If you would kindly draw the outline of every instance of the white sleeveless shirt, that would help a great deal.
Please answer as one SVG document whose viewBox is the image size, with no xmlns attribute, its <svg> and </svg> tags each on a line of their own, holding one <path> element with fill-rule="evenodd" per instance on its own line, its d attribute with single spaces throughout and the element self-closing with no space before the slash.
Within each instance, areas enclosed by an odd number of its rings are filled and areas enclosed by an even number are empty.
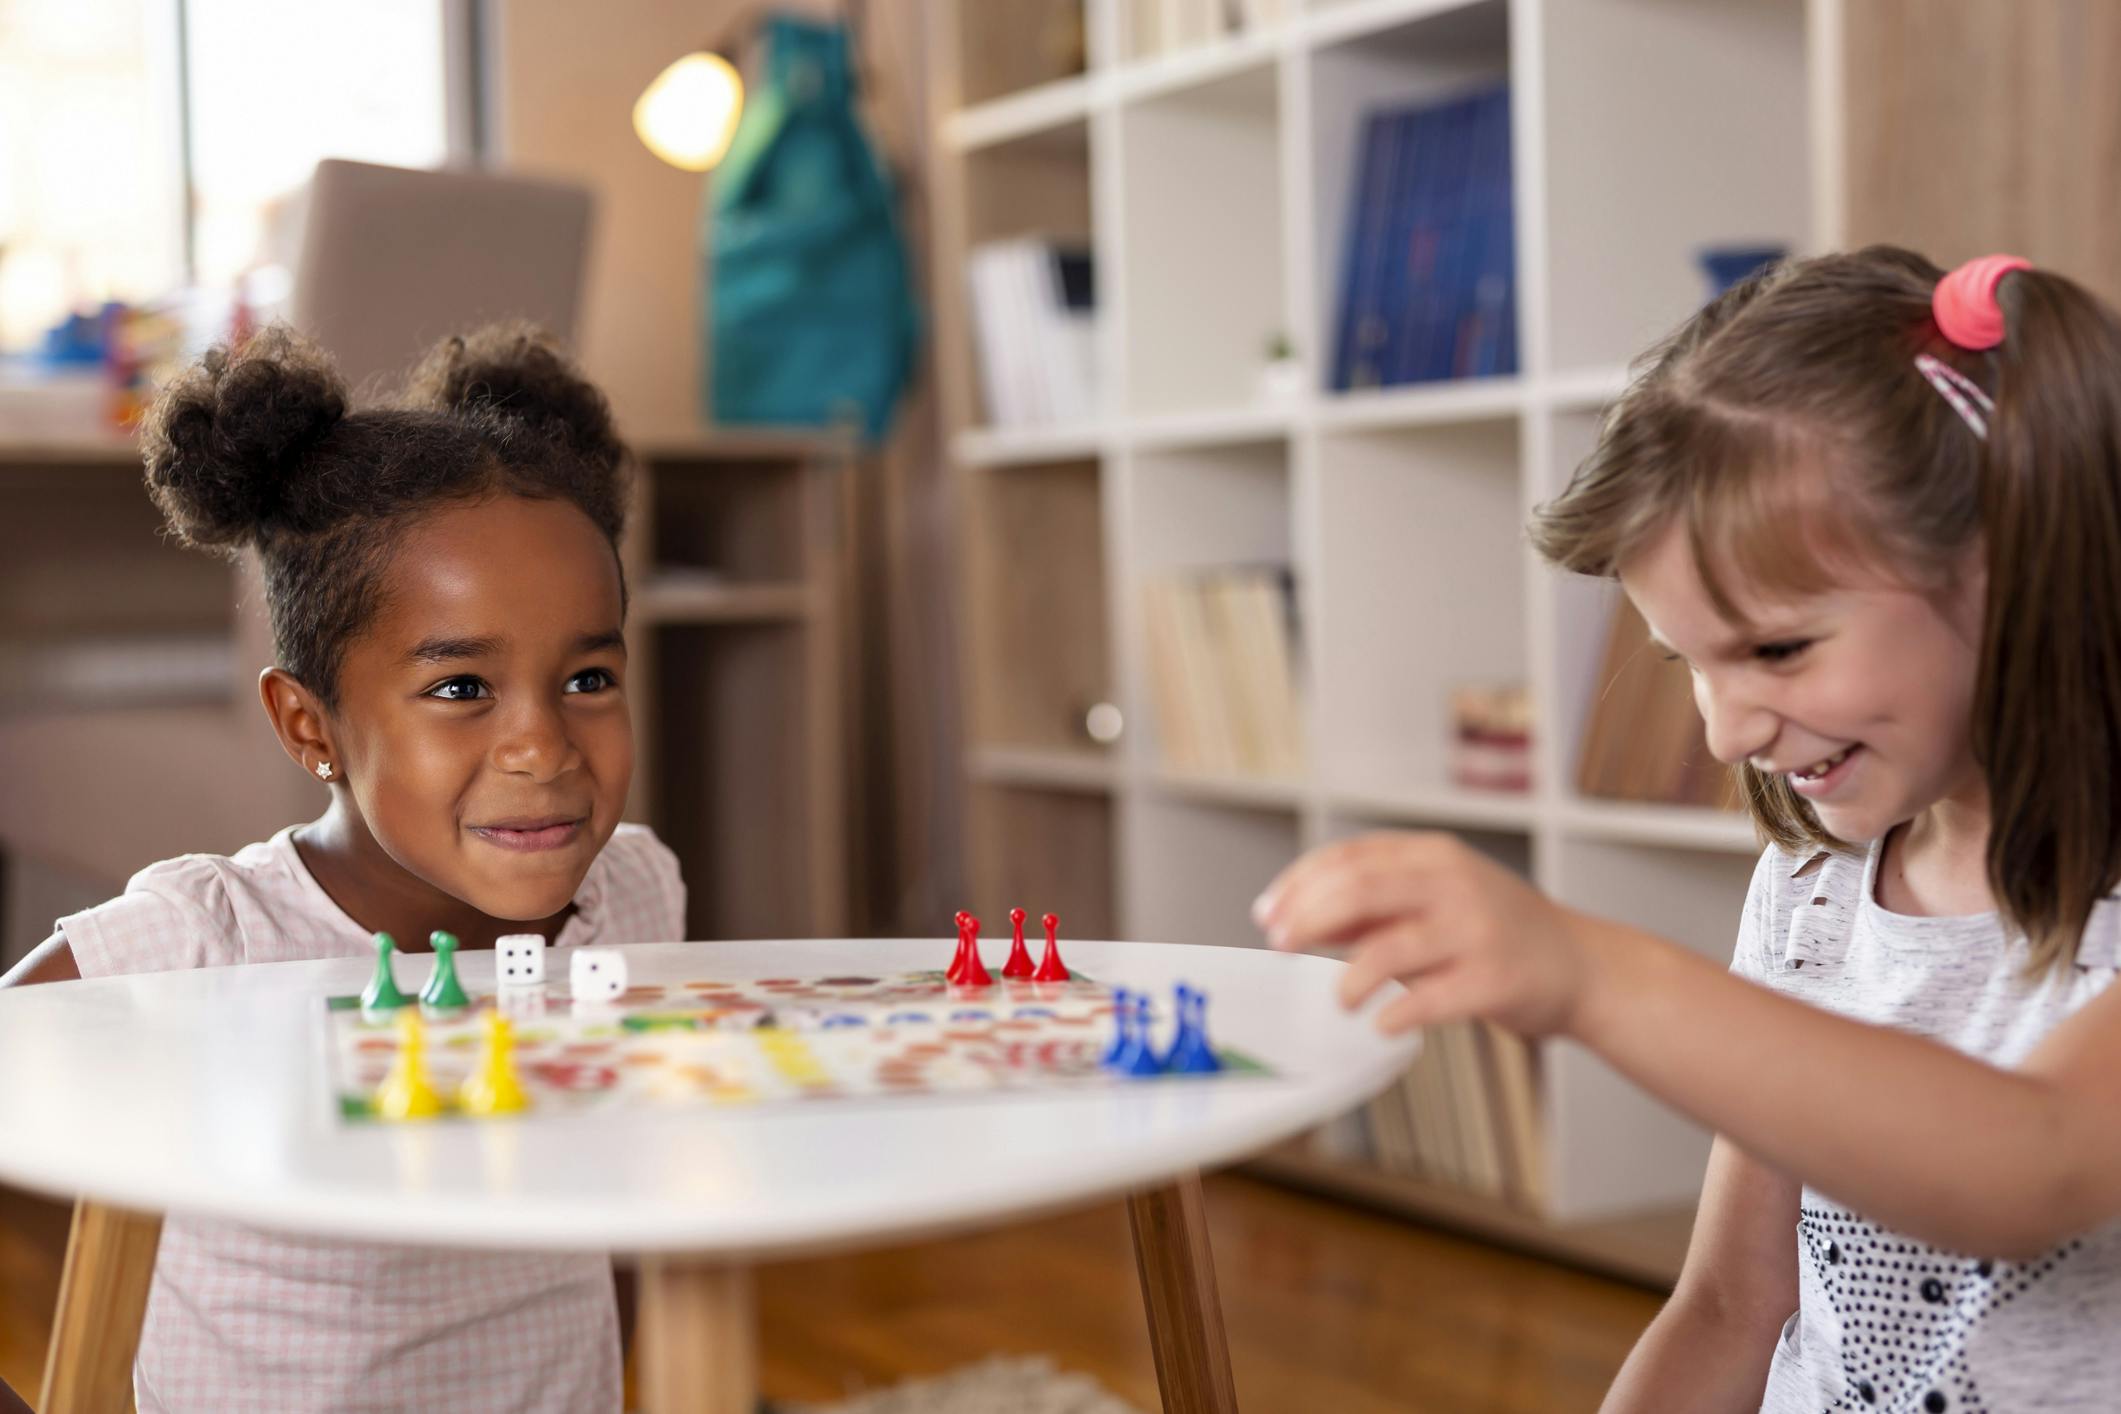
<svg viewBox="0 0 2121 1414">
<path fill-rule="evenodd" d="M 577 1413 L 621 1408 L 620 1354 L 611 1264 L 596 1255 L 496 1254 L 357 1245 L 286 1237 L 234 1224 L 171 1218 L 165 1222 L 135 1370 L 135 1397 L 143 1414 L 448 1409 Z M 58 927 L 84 977 L 256 962 L 373 955 L 372 937 L 337 906 L 302 863 L 289 828 L 232 856 L 188 855 L 143 869 L 112 901 L 60 920 Z M 590 868 L 555 946 L 676 940 L 684 937 L 684 891 L 674 855 L 644 826 L 622 824 Z"/>
<path fill-rule="evenodd" d="M 1808 1187 L 1803 1192 L 1797 1233 L 1801 1304 L 1784 1327 L 1770 1370 L 1763 1410 L 1770 1414 L 1817 1414 L 1824 1410 L 1932 1414 L 1948 1411 L 2109 1411 L 2121 1392 L 2121 1222 L 2078 1235 L 2035 1260 L 2017 1263 L 1949 1252 L 1886 1229 Z M 1892 913 L 1874 901 L 1879 846 L 1864 852 L 1793 856 L 1770 847 L 1755 870 L 1732 971 L 1801 1001 L 1850 1017 L 1923 1035 L 2000 1067 L 2017 1067 L 2059 1023 L 2113 983 L 2121 950 L 2121 905 L 2110 898 L 2096 905 L 2073 962 L 2057 976 L 2021 982 L 2026 944 L 2009 940 L 1997 914 L 1923 918 Z M 1966 1133 L 1968 1150 L 1990 1141 L 1979 1132 Z"/>
</svg>

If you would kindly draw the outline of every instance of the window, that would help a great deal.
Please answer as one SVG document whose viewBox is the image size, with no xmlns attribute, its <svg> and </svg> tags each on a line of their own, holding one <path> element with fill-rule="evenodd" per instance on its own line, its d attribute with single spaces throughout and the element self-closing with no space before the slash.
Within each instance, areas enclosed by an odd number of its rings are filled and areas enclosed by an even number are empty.
<svg viewBox="0 0 2121 1414">
<path fill-rule="evenodd" d="M 144 299 L 183 284 L 183 176 L 173 7 L 139 0 L 0 0 L 0 348 L 24 348 L 73 309 L 93 308 L 107 298 Z"/>
<path fill-rule="evenodd" d="M 451 122 L 474 88 L 473 45 L 452 42 L 451 25 L 466 34 L 476 7 L 464 0 L 75 0 L 0 0 L 0 349 L 24 349 L 71 311 L 92 309 L 106 300 L 152 301 L 185 287 L 224 294 L 248 278 L 253 300 L 275 301 L 294 256 L 295 199 L 318 159 L 335 156 L 415 167 L 471 155 L 465 124 Z"/>
</svg>

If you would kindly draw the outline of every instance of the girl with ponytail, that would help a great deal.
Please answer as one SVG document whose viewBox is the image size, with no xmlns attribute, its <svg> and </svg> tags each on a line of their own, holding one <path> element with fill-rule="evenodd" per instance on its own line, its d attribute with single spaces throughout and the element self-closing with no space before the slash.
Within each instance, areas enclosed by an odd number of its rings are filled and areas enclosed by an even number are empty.
<svg viewBox="0 0 2121 1414">
<path fill-rule="evenodd" d="M 1471 1016 L 1579 1043 L 1717 1134 L 1684 1275 L 1613 1386 L 1607 1410 L 2106 1410 L 2121 1378 L 2121 1139 L 2121 851 L 2121 319 L 2071 280 L 2003 256 L 1945 272 L 1908 250 L 1876 247 L 1772 268 L 1728 292 L 1648 355 L 1565 492 L 1534 515 L 1533 543 L 1560 568 L 1618 580 L 1664 651 L 1688 664 L 1712 752 L 1732 767 L 1765 839 L 1728 974 L 1677 944 L 1560 906 L 1448 836 L 1384 835 L 1333 845 L 1299 860 L 1262 896 L 1255 913 L 1277 946 L 1349 949 L 1348 1006 L 1397 978 L 1407 988 L 1378 1014 L 1391 1031 Z"/>
<path fill-rule="evenodd" d="M 645 827 L 620 823 L 633 766 L 619 541 L 626 503 L 624 456 L 603 397 L 536 330 L 502 325 L 439 345 L 388 407 L 349 412 L 346 387 L 319 351 L 282 329 L 210 354 L 159 398 L 144 435 L 148 490 L 180 540 L 207 551 L 258 556 L 279 660 L 260 674 L 260 702 L 288 758 L 326 796 L 321 815 L 229 856 L 191 854 L 143 869 L 117 899 L 61 920 L 56 933 L 2 983 L 373 953 L 378 931 L 417 952 L 440 930 L 477 949 L 508 933 L 539 933 L 558 946 L 682 938 L 684 894 L 673 855 Z M 487 1408 L 567 1414 L 620 1408 L 620 1352 L 612 1266 L 602 1257 L 449 1253 L 292 1240 L 241 1227 L 171 1218 L 164 1224 L 134 1378 L 140 1410 Z"/>
</svg>

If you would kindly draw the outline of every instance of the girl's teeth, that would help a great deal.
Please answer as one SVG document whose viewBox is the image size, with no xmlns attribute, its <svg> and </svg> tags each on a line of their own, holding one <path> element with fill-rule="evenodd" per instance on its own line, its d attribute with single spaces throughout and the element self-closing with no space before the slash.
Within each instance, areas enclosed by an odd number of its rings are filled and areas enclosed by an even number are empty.
<svg viewBox="0 0 2121 1414">
<path fill-rule="evenodd" d="M 1843 750 L 1809 768 L 1793 773 L 1799 779 L 1811 780 L 1821 777 L 1846 758 L 1852 748 L 1844 748 Z"/>
</svg>

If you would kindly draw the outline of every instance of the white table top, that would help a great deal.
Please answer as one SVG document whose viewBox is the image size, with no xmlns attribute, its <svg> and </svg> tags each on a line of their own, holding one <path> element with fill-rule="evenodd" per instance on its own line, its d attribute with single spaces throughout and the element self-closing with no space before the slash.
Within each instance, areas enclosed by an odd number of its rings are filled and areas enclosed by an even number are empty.
<svg viewBox="0 0 2121 1414">
<path fill-rule="evenodd" d="M 1274 1077 L 1179 1079 L 1070 1092 L 915 1096 L 742 1108 L 681 1107 L 405 1125 L 343 1124 L 330 1097 L 321 997 L 358 992 L 374 965 L 360 958 L 181 971 L 0 990 L 0 1181 L 139 1209 L 223 1218 L 313 1236 L 462 1247 L 673 1253 L 755 1258 L 882 1242 L 1076 1204 L 1244 1156 L 1369 1098 L 1413 1059 L 1415 1038 L 1382 1039 L 1367 1019 L 1343 1013 L 1332 993 L 1340 962 L 1265 950 L 1063 940 L 1067 962 L 1109 984 L 1167 991 L 1181 979 L 1210 993 L 1210 1035 L 1272 1066 Z M 893 973 L 941 966 L 955 945 L 932 939 L 646 944 L 625 948 L 632 977 L 647 982 Z M 460 977 L 473 990 L 492 987 L 493 953 L 460 953 Z"/>
</svg>

